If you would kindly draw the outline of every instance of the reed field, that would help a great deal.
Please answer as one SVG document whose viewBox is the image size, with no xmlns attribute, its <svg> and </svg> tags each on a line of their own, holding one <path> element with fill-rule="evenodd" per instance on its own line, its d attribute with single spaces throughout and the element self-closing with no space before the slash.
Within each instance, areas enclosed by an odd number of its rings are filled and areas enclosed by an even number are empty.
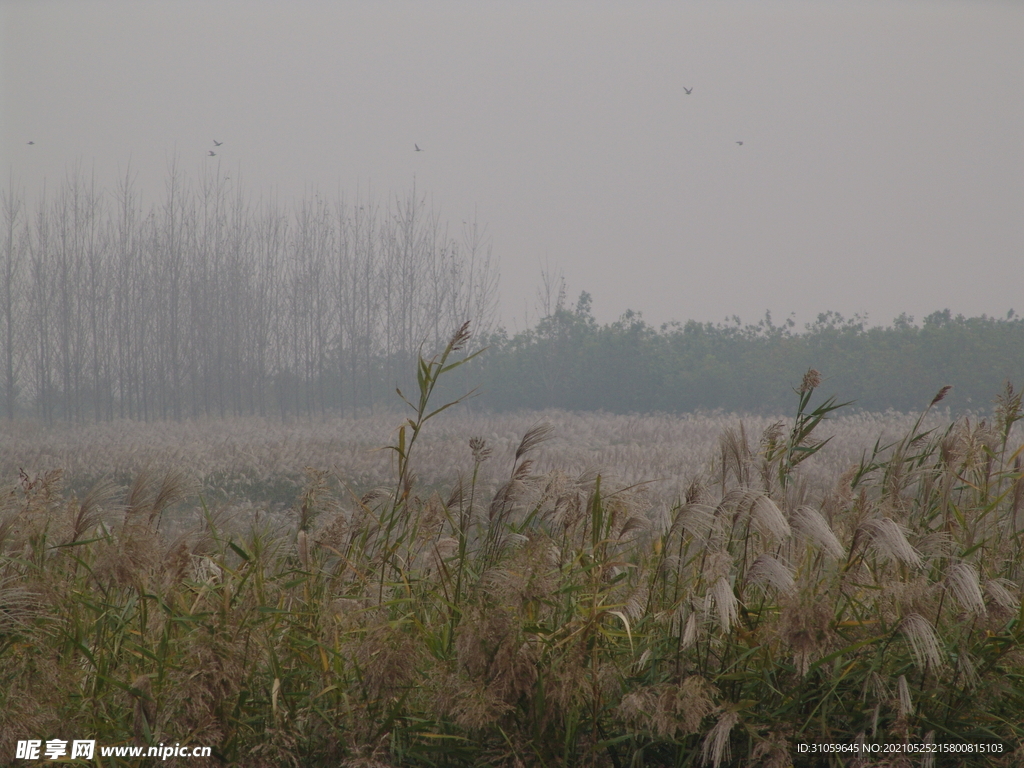
<svg viewBox="0 0 1024 768">
<path fill-rule="evenodd" d="M 95 483 L 109 477 L 126 486 L 143 470 L 175 471 L 185 476 L 208 503 L 280 511 L 290 509 L 305 487 L 308 467 L 326 471 L 334 487 L 351 487 L 361 494 L 391 484 L 394 470 L 392 453 L 381 448 L 393 441 L 404 415 L 396 409 L 376 415 L 353 418 L 335 416 L 289 421 L 248 416 L 204 420 L 143 422 L 123 420 L 76 425 L 15 422 L 0 433 L 0 476 L 10 482 L 22 471 L 34 476 L 60 469 L 65 489 L 83 495 Z M 485 439 L 494 458 L 479 467 L 478 484 L 491 492 L 504 481 L 522 436 L 538 424 L 550 424 L 553 429 L 532 454 L 535 471 L 543 474 L 556 469 L 570 474 L 599 469 L 606 479 L 623 486 L 642 482 L 653 506 L 671 507 L 720 450 L 720 439 L 725 431 L 742 429 L 751 441 L 786 415 L 772 417 L 722 413 L 624 415 L 554 410 L 475 414 L 460 406 L 438 416 L 421 438 L 415 469 L 419 484 L 442 489 L 473 465 L 468 435 Z M 879 439 L 893 442 L 914 424 L 917 414 L 850 412 L 840 411 L 816 429 L 819 439 L 831 438 L 828 450 L 816 454 L 802 466 L 801 481 L 826 488 Z M 928 413 L 923 423 L 927 429 L 945 428 L 954 417 L 937 407 Z"/>
<path fill-rule="evenodd" d="M 0 445 L 3 488 L 0 532 L 0 763 L 12 762 L 17 739 L 95 739 L 102 744 L 186 744 L 213 747 L 213 759 L 166 759 L 164 765 L 341 766 L 1008 766 L 1024 764 L 1024 489 L 1020 394 L 1007 384 L 990 414 L 953 417 L 943 409 L 944 389 L 916 415 L 847 413 L 813 370 L 794 386 L 791 412 L 774 418 L 722 414 L 622 416 L 551 411 L 490 416 L 431 399 L 436 382 L 464 360 L 465 327 L 434 360 L 421 361 L 406 412 L 289 422 L 251 417 L 208 421 L 5 427 Z M 104 758 L 103 765 L 145 765 L 153 759 Z M 801 752 L 802 745 L 833 745 L 833 752 Z"/>
</svg>

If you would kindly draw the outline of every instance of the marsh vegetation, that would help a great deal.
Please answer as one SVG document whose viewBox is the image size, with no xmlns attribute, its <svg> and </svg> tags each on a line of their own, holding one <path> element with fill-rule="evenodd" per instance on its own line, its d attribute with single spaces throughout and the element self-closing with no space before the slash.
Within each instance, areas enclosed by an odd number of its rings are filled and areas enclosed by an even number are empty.
<svg viewBox="0 0 1024 768">
<path fill-rule="evenodd" d="M 170 460 L 135 447 L 125 486 L 102 480 L 71 496 L 62 492 L 58 465 L 72 455 L 46 457 L 5 491 L 1 528 L 0 749 L 7 758 L 17 737 L 95 737 L 102 743 L 184 743 L 213 745 L 219 761 L 240 765 L 777 766 L 802 763 L 795 744 L 828 742 L 855 745 L 985 743 L 999 750 L 972 756 L 972 765 L 1014 765 L 1024 753 L 1024 658 L 1021 598 L 1024 578 L 1024 481 L 1021 470 L 1021 396 L 1007 385 L 988 418 L 942 419 L 943 390 L 915 417 L 853 421 L 879 438 L 842 445 L 839 401 L 819 396 L 820 375 L 810 370 L 796 388 L 789 419 L 756 421 L 613 417 L 614 442 L 585 420 L 553 412 L 551 423 L 520 424 L 445 411 L 434 387 L 462 361 L 469 336 L 464 326 L 434 359 L 420 361 L 406 416 L 361 434 L 350 454 L 328 439 L 331 462 L 311 462 L 300 491 L 286 509 L 229 499 L 209 504 L 202 483 L 249 461 L 229 421 L 224 441 Z M 948 757 L 845 753 L 815 760 L 824 765 L 951 764 Z M 353 482 L 341 472 L 345 460 L 377 442 L 390 482 L 369 458 L 364 480 Z M 689 456 L 672 430 L 718 431 Z M 315 454 L 317 428 L 308 425 L 290 473 Z M 263 458 L 289 456 L 280 444 Z"/>
</svg>

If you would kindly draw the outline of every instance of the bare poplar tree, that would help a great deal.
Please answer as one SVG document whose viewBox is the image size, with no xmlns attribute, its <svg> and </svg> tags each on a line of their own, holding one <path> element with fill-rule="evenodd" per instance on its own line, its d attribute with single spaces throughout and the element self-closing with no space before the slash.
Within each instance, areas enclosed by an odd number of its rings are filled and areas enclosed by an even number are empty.
<svg viewBox="0 0 1024 768">
<path fill-rule="evenodd" d="M 8 419 L 15 417 L 20 391 L 42 419 L 180 418 L 265 412 L 275 403 L 283 418 L 314 415 L 336 407 L 354 413 L 375 408 L 410 371 L 410 360 L 427 346 L 429 352 L 444 344 L 451 329 L 468 319 L 485 334 L 494 322 L 497 276 L 485 232 L 474 223 L 465 227 L 462 241 L 453 238 L 415 190 L 381 204 L 369 195 L 350 206 L 310 193 L 289 211 L 272 199 L 252 207 L 238 184 L 228 185 L 219 168 L 206 168 L 192 187 L 172 157 L 163 197 L 145 213 L 130 164 L 106 205 L 93 180 L 74 168 L 50 203 L 44 193 L 36 210 L 29 216 L 19 194 L 2 198 L 6 230 L 0 262 L 0 359 L 4 360 L 0 383 Z"/>
<path fill-rule="evenodd" d="M 82 201 L 82 217 L 84 260 L 84 278 L 80 288 L 84 293 L 84 315 L 87 319 L 87 356 L 90 363 L 88 387 L 92 394 L 92 412 L 95 421 L 112 416 L 112 385 L 110 379 L 111 366 L 108 339 L 110 324 L 111 287 L 108 273 L 109 267 L 108 251 L 110 239 L 109 218 L 103 218 L 104 213 L 103 198 L 97 190 L 94 175 L 90 179 Z"/>
<path fill-rule="evenodd" d="M 348 379 L 347 389 L 353 416 L 361 406 L 373 411 L 375 382 L 375 361 L 381 347 L 379 340 L 381 305 L 381 290 L 378 233 L 380 214 L 377 204 L 369 194 L 364 202 L 357 197 L 349 212 L 341 201 L 336 209 L 338 237 L 336 241 L 335 303 L 339 326 L 338 359 L 339 375 Z"/>
<path fill-rule="evenodd" d="M 273 379 L 279 352 L 278 329 L 280 324 L 278 295 L 275 289 L 282 269 L 287 237 L 287 221 L 273 205 L 266 203 L 254 221 L 256 253 L 253 265 L 252 301 L 249 308 L 248 337 L 250 366 L 251 374 L 256 383 L 255 399 L 261 416 L 265 416 L 270 395 L 276 393 L 267 390 L 267 386 Z"/>
<path fill-rule="evenodd" d="M 297 398 L 296 407 L 298 413 L 304 405 L 308 416 L 316 410 L 325 411 L 325 381 L 332 320 L 333 303 L 329 298 L 329 261 L 333 246 L 333 212 L 318 193 L 311 198 L 305 198 L 297 211 L 292 248 L 289 302 L 291 317 L 292 357 L 294 375 L 302 377 L 298 388 L 304 396 L 301 404 Z"/>
<path fill-rule="evenodd" d="M 233 412 L 237 415 L 256 412 L 255 395 L 255 382 L 252 376 L 252 344 L 249 339 L 255 331 L 255 315 L 257 311 L 255 289 L 255 271 L 256 249 L 254 234 L 254 223 L 240 184 L 236 184 L 235 194 L 229 205 L 225 274 L 226 287 L 222 299 L 222 314 L 229 320 L 224 342 L 229 352 L 227 376 L 230 386 L 230 399 Z"/>
<path fill-rule="evenodd" d="M 142 250 L 138 203 L 138 197 L 134 187 L 135 180 L 129 163 L 123 179 L 119 179 L 115 195 L 118 215 L 117 219 L 111 281 L 113 285 L 113 320 L 119 417 L 134 418 L 140 414 L 139 369 L 142 361 L 138 354 L 136 328 L 138 304 L 136 299 L 142 277 L 140 263 Z"/>
<path fill-rule="evenodd" d="M 485 226 L 481 226 L 475 215 L 471 222 L 464 223 L 462 243 L 463 249 L 462 258 L 456 259 L 456 269 L 464 271 L 466 292 L 462 301 L 457 304 L 455 312 L 450 318 L 450 327 L 456 327 L 466 319 L 470 320 L 478 338 L 488 338 L 494 331 L 498 321 L 500 272 L 492 251 L 492 245 Z"/>
<path fill-rule="evenodd" d="M 23 228 L 23 200 L 20 192 L 15 193 L 12 185 L 2 195 L 2 208 L 5 227 L 4 248 L 0 263 L 0 341 L 3 345 L 2 352 L 4 408 L 9 421 L 15 418 L 19 385 L 21 317 L 22 307 L 26 299 L 22 265 L 27 247 L 27 233 Z"/>
<path fill-rule="evenodd" d="M 61 393 L 63 419 L 70 421 L 80 420 L 80 393 L 82 358 L 80 323 L 80 305 L 78 289 L 82 282 L 83 258 L 81 243 L 83 209 L 81 182 L 77 169 L 58 192 L 53 215 L 57 235 L 55 255 L 55 301 L 53 309 L 56 315 L 57 362 Z"/>
<path fill-rule="evenodd" d="M 169 414 L 176 420 L 182 417 L 181 382 L 184 365 L 182 323 L 184 316 L 183 295 L 186 284 L 186 237 L 188 233 L 189 193 L 180 175 L 176 156 L 171 162 L 157 249 L 155 253 L 158 292 L 154 292 L 152 297 L 159 308 L 162 325 L 156 347 L 158 353 L 156 374 L 160 387 L 161 414 L 165 419 Z"/>
<path fill-rule="evenodd" d="M 39 206 L 36 212 L 34 229 L 29 248 L 30 258 L 31 286 L 30 290 L 31 328 L 30 342 L 32 349 L 35 392 L 39 416 L 46 424 L 53 421 L 52 402 L 51 306 L 52 299 L 50 223 L 44 188 Z"/>
</svg>

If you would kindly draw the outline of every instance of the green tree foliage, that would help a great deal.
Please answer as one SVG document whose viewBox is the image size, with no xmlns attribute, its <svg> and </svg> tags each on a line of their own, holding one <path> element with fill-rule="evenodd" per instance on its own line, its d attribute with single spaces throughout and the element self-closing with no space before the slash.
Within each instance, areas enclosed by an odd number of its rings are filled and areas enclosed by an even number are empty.
<svg viewBox="0 0 1024 768">
<path fill-rule="evenodd" d="M 479 365 L 481 403 L 493 410 L 548 407 L 616 412 L 727 410 L 764 413 L 782 412 L 790 383 L 811 368 L 827 372 L 824 388 L 867 410 L 913 410 L 940 387 L 952 384 L 951 405 L 957 409 L 985 408 L 1006 381 L 1024 380 L 1024 321 L 1010 313 L 1006 318 L 953 316 L 948 309 L 928 315 L 920 326 L 904 314 L 885 327 L 870 327 L 860 315 L 848 319 L 835 312 L 822 313 L 800 333 L 791 319 L 777 326 L 769 313 L 757 324 L 744 324 L 736 317 L 725 323 L 672 322 L 655 329 L 637 313 L 629 310 L 614 323 L 599 326 L 590 312 L 590 295 L 584 292 L 573 308 L 559 307 L 533 328 L 510 337 L 499 332 L 490 339 L 491 349 Z"/>
</svg>

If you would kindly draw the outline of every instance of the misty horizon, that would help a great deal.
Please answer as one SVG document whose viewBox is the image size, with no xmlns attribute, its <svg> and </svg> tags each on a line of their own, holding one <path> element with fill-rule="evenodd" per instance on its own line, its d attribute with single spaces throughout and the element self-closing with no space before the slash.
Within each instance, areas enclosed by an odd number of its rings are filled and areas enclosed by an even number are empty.
<svg viewBox="0 0 1024 768">
<path fill-rule="evenodd" d="M 497 6 L 451 2 L 427 6 L 357 3 L 240 4 L 6 3 L 0 6 L 0 162 L 7 188 L 24 190 L 28 201 L 59 186 L 76 165 L 108 190 L 132 167 L 145 200 L 160 199 L 173 157 L 190 178 L 211 169 L 251 192 L 290 205 L 310 194 L 401 195 L 413 187 L 454 230 L 471 219 L 486 227 L 501 273 L 501 321 L 512 330 L 530 326 L 542 271 L 565 276 L 569 301 L 587 290 L 596 318 L 604 324 L 633 309 L 654 326 L 672 320 L 757 322 L 769 310 L 778 323 L 793 315 L 799 328 L 827 310 L 885 325 L 904 313 L 918 319 L 947 307 L 953 314 L 1004 316 L 1020 295 L 1019 260 L 1024 242 L 1024 69 L 1019 45 L 1024 9 L 1012 3 L 908 2 L 890 3 L 705 3 L 631 5 L 562 3 Z"/>
</svg>

